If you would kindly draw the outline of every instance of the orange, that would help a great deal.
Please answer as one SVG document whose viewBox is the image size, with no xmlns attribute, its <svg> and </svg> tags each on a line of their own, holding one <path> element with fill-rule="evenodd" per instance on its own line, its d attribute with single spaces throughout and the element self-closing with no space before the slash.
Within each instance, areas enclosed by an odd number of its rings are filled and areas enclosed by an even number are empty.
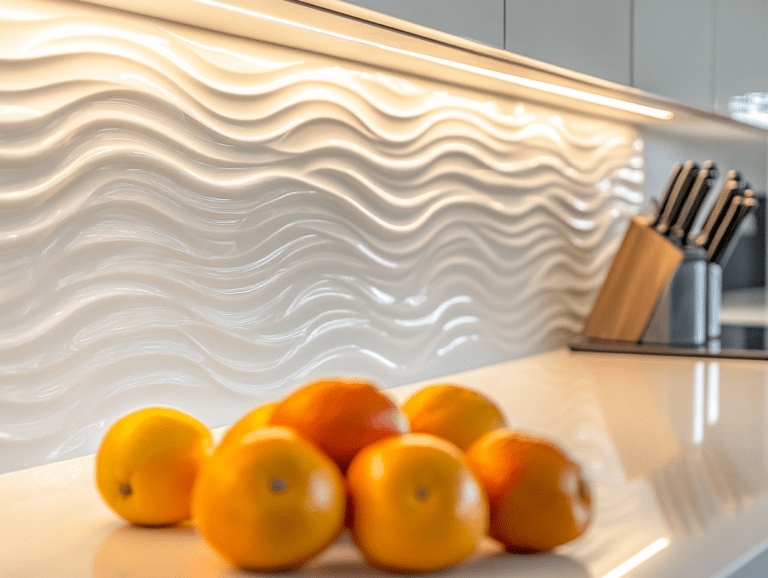
<svg viewBox="0 0 768 578">
<path fill-rule="evenodd" d="M 432 434 L 452 442 L 464 451 L 480 437 L 491 430 L 505 426 L 505 419 L 496 404 L 476 391 L 455 384 L 436 384 L 421 389 L 408 399 L 401 408 L 409 421 L 411 431 Z"/>
<path fill-rule="evenodd" d="M 408 431 L 407 421 L 394 402 L 387 397 L 374 384 L 364 381 L 338 379 L 311 382 L 289 395 L 278 403 L 270 420 L 270 424 L 292 427 L 327 453 L 343 471 L 361 448 L 389 436 L 399 435 Z"/>
<path fill-rule="evenodd" d="M 484 492 L 461 451 L 454 445 L 438 437 L 426 434 L 406 434 L 399 437 L 389 438 L 364 448 L 353 460 L 347 473 L 348 495 L 350 500 L 351 532 L 354 541 L 370 564 L 398 572 L 425 572 L 442 569 L 459 563 L 472 553 L 488 528 L 488 503 Z"/>
<path fill-rule="evenodd" d="M 106 433 L 96 457 L 96 481 L 98 489 L 104 500 L 119 516 L 136 525 L 171 525 L 190 518 L 190 505 L 192 489 L 200 468 L 213 450 L 213 440 L 210 432 L 206 426 L 194 418 L 174 409 L 155 407 L 148 407 L 134 412 L 119 419 Z"/>
<path fill-rule="evenodd" d="M 218 447 L 199 475 L 193 499 L 193 511 L 200 533 L 221 556 L 238 568 L 257 571 L 272 571 L 296 569 L 335 540 L 343 528 L 345 505 L 344 479 L 337 466 L 323 452 L 288 427 L 261 427 Z"/>
<path fill-rule="evenodd" d="M 591 517 L 592 503 L 590 490 L 579 465 L 553 443 L 506 429 L 499 429 L 485 435 L 472 446 L 466 454 L 487 493 L 490 505 L 490 535 L 504 544 L 508 551 L 523 552 L 536 552 L 547 551 L 577 538 L 586 530 Z"/>
<path fill-rule="evenodd" d="M 224 435 L 218 445 L 229 443 L 233 440 L 238 439 L 257 428 L 267 426 L 277 404 L 277 402 L 272 402 L 260 406 L 252 410 L 235 423 Z"/>
</svg>

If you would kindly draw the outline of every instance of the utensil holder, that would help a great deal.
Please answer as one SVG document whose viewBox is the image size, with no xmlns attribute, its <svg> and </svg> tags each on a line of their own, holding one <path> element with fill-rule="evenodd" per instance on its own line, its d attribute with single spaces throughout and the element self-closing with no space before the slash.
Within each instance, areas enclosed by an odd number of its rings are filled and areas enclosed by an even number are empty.
<svg viewBox="0 0 768 578">
<path fill-rule="evenodd" d="M 626 233 L 614 258 L 582 331 L 582 338 L 639 343 L 652 315 L 659 296 L 684 259 L 684 252 L 678 245 L 651 226 L 648 219 L 638 216 L 631 219 Z"/>
<path fill-rule="evenodd" d="M 640 341 L 644 343 L 683 346 L 706 346 L 710 340 L 720 338 L 720 310 L 722 298 L 722 268 L 718 264 L 706 262 L 704 250 L 696 248 L 686 248 L 683 260 L 661 293 L 657 302 L 653 313 Z"/>
</svg>

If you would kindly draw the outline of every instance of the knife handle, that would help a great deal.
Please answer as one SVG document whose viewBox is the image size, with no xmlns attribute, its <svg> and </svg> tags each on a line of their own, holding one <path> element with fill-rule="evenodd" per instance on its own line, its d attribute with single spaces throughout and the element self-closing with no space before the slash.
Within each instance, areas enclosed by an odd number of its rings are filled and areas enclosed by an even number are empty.
<svg viewBox="0 0 768 578">
<path fill-rule="evenodd" d="M 696 177 L 691 191 L 681 209 L 678 218 L 672 227 L 673 234 L 679 239 L 686 243 L 689 234 L 695 219 L 705 198 L 718 176 L 717 167 L 713 161 L 709 160 L 704 162 Z"/>
<path fill-rule="evenodd" d="M 713 238 L 729 207 L 733 198 L 738 194 L 739 188 L 739 181 L 734 179 L 727 180 L 714 205 L 710 211 L 700 232 L 693 240 L 694 245 L 708 250 Z"/>
<path fill-rule="evenodd" d="M 689 193 L 699 168 L 695 162 L 691 161 L 687 161 L 684 165 L 677 179 L 659 220 L 656 229 L 660 234 L 668 235 L 672 225 L 676 220 L 682 206 Z"/>
<path fill-rule="evenodd" d="M 667 181 L 660 196 L 660 199 L 655 218 L 650 226 L 656 228 L 667 205 L 676 181 L 678 178 L 683 168 L 683 164 L 677 161 L 673 166 Z"/>
<path fill-rule="evenodd" d="M 706 257 L 707 261 L 715 263 L 720 263 L 740 224 L 741 224 L 748 213 L 758 202 L 751 196 L 744 196 L 738 195 L 733 198 L 723 221 L 714 238 L 712 243 L 707 251 Z"/>
</svg>

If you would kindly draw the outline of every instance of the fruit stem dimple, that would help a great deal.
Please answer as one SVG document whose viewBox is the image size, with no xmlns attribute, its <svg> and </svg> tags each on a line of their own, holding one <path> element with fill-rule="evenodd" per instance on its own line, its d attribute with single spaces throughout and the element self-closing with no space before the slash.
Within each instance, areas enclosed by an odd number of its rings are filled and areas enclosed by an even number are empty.
<svg viewBox="0 0 768 578">
<path fill-rule="evenodd" d="M 132 487 L 127 483 L 122 483 L 119 487 L 119 492 L 121 495 L 126 497 L 132 495 Z"/>
<path fill-rule="evenodd" d="M 281 493 L 286 490 L 287 486 L 286 482 L 281 478 L 277 477 L 273 477 L 270 481 L 270 488 L 272 492 L 277 493 Z"/>
<path fill-rule="evenodd" d="M 578 494 L 581 501 L 588 504 L 591 500 L 591 496 L 589 488 L 583 478 L 579 478 Z"/>
<path fill-rule="evenodd" d="M 416 498 L 421 501 L 422 501 L 426 500 L 429 496 L 429 491 L 426 487 L 422 486 L 421 486 L 416 489 Z"/>
</svg>

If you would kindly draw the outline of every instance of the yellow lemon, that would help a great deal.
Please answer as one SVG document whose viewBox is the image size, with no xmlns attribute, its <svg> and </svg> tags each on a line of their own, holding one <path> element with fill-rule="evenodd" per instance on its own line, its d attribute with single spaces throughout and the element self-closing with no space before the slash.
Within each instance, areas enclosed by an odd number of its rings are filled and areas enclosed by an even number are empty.
<svg viewBox="0 0 768 578">
<path fill-rule="evenodd" d="M 192 489 L 200 467 L 213 450 L 213 440 L 210 432 L 204 424 L 189 415 L 170 408 L 148 407 L 134 412 L 118 420 L 106 433 L 96 457 L 96 478 L 97 488 L 105 501 L 117 515 L 136 525 L 169 525 L 189 519 Z"/>
</svg>

